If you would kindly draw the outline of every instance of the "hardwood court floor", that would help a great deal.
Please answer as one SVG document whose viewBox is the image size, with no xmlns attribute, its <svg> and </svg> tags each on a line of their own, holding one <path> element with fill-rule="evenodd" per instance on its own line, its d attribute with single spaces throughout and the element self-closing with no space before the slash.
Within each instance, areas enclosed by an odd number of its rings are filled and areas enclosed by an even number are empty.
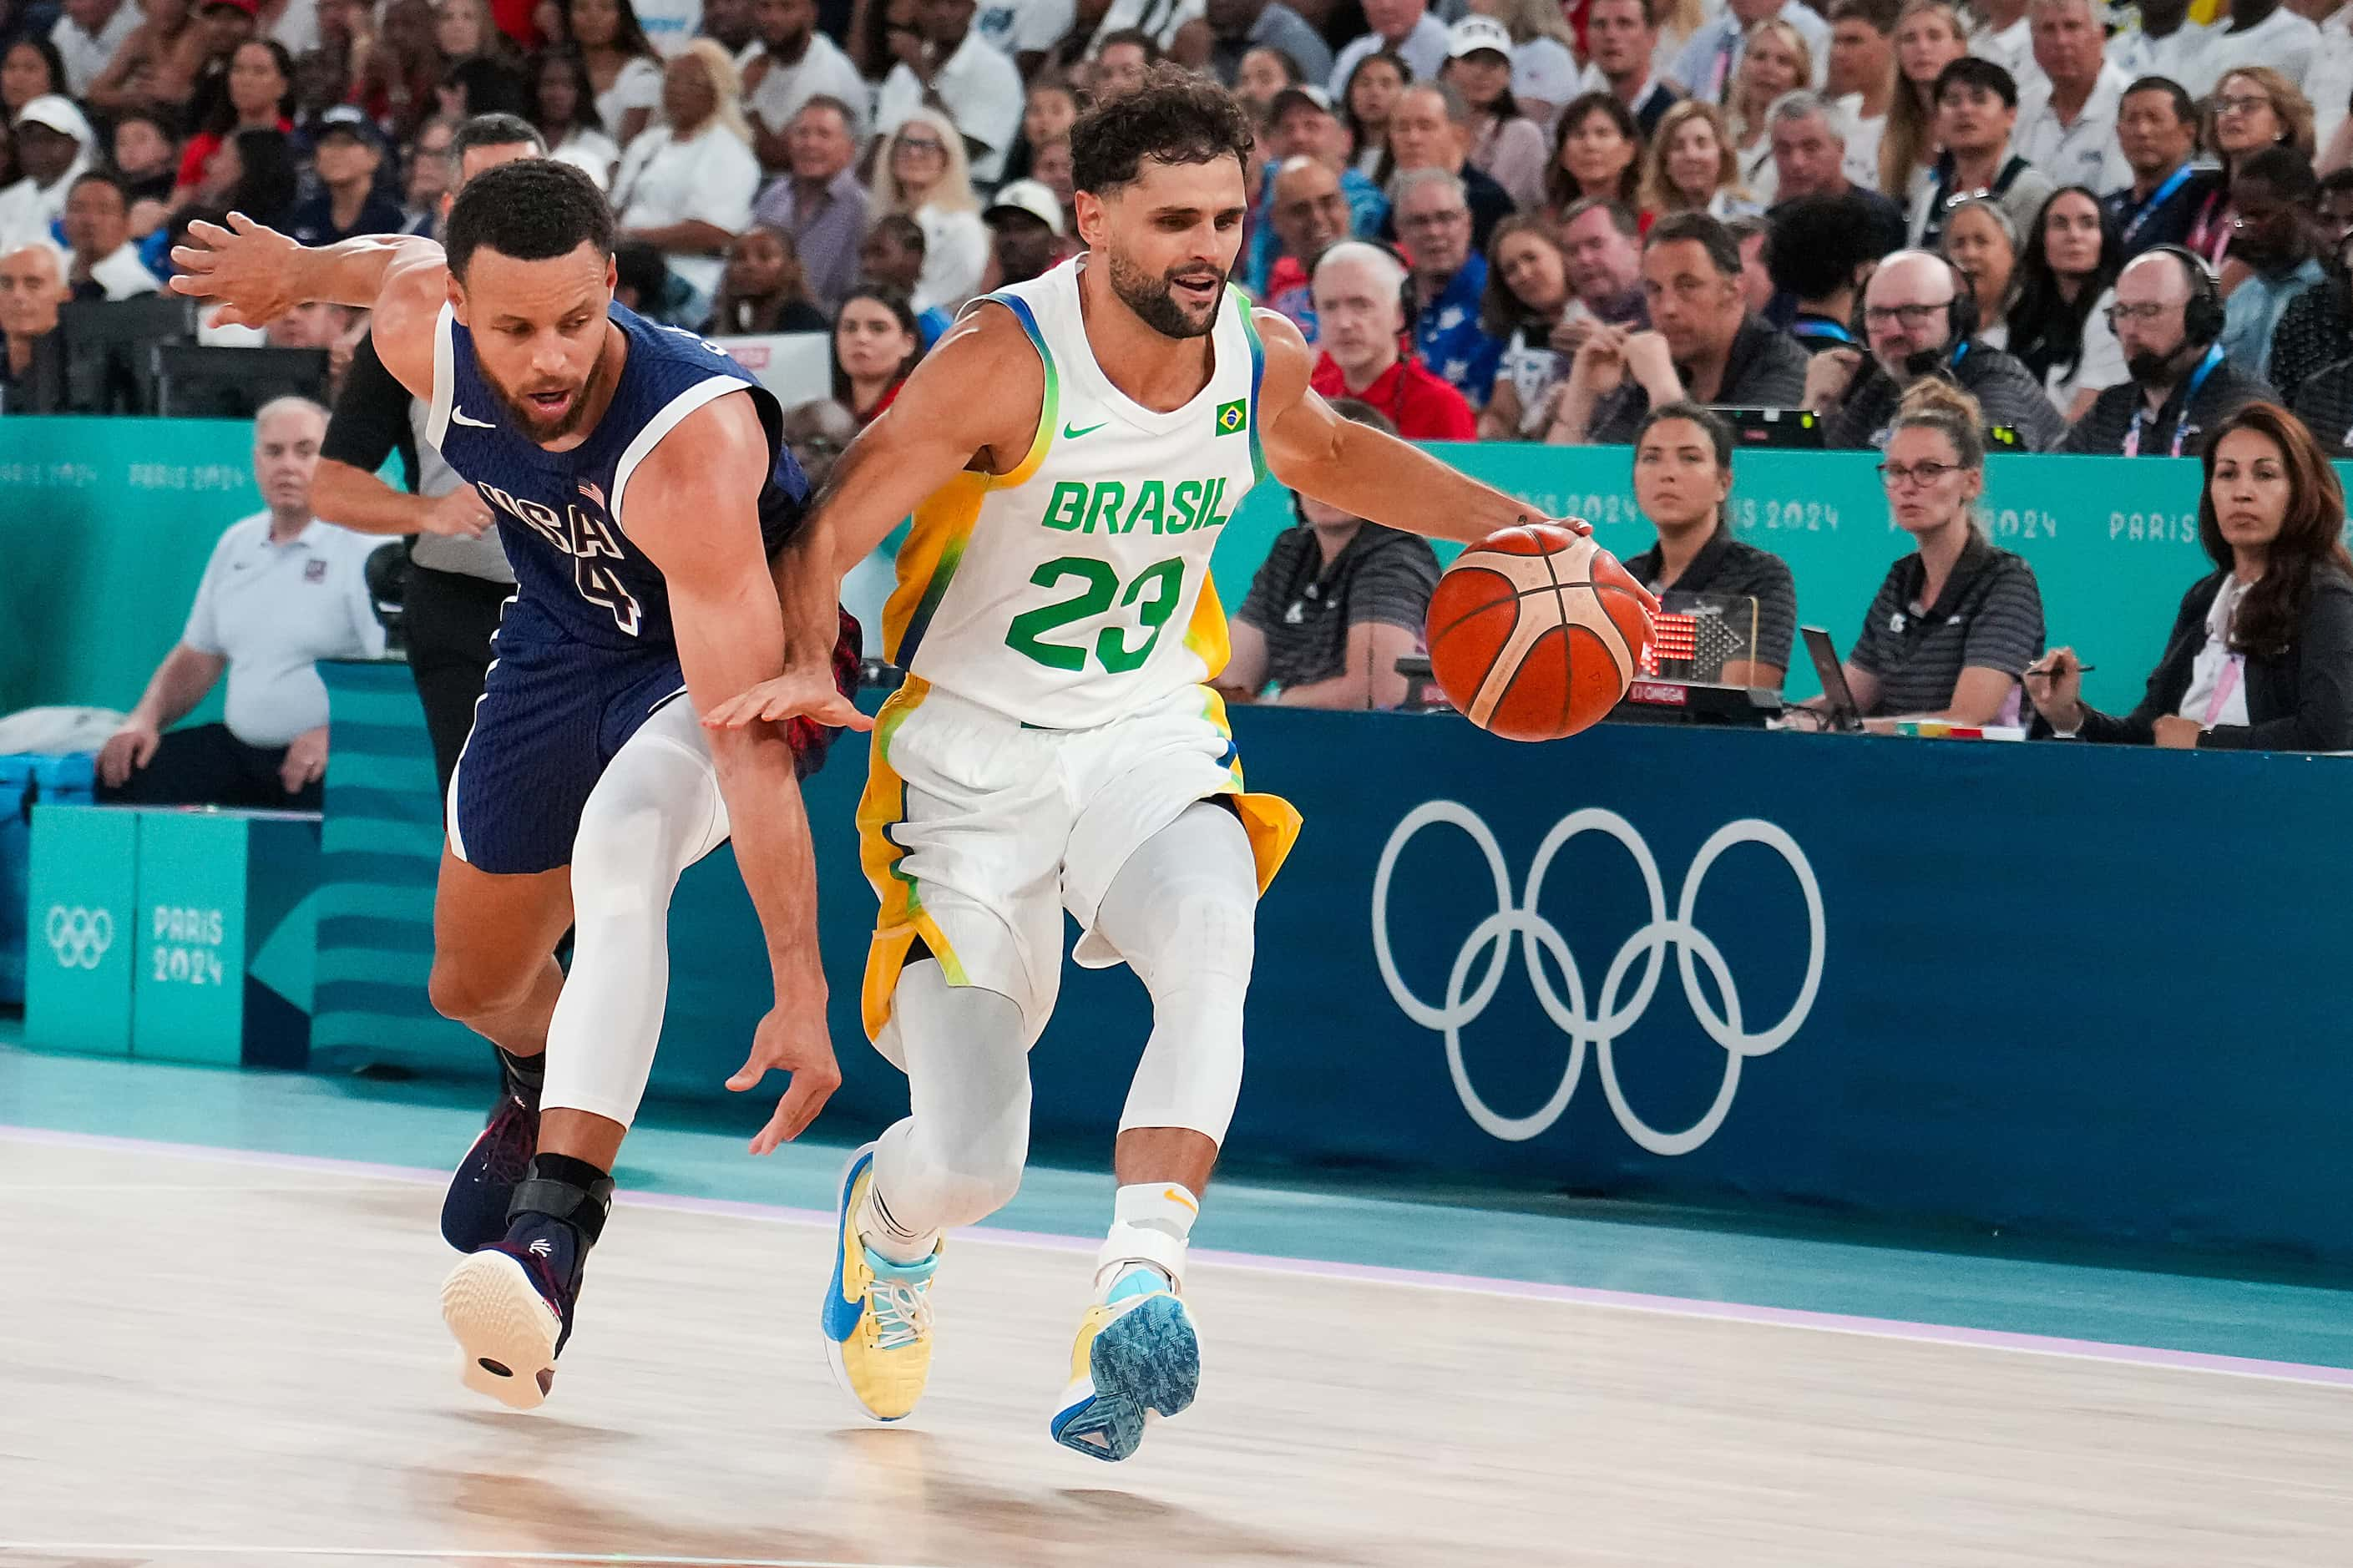
<svg viewBox="0 0 2353 1568">
<path fill-rule="evenodd" d="M 466 1395 L 436 1314 L 438 1191 L 364 1166 L 294 1168 L 194 1151 L 0 1136 L 0 1563 L 248 1568 L 613 1561 L 761 1564 L 2337 1564 L 2353 1561 L 2353 1388 L 1842 1332 L 1235 1264 L 1202 1264 L 1189 1283 L 1206 1338 L 1202 1402 L 1118 1468 L 1064 1452 L 1043 1436 L 1089 1266 L 1083 1249 L 976 1236 L 953 1242 L 936 1292 L 941 1338 L 930 1399 L 908 1425 L 878 1430 L 847 1419 L 811 1329 L 829 1237 L 790 1212 L 624 1201 L 598 1253 L 554 1399 L 521 1415 Z M 1510 1223 L 1434 1210 L 1429 1224 Z"/>
</svg>

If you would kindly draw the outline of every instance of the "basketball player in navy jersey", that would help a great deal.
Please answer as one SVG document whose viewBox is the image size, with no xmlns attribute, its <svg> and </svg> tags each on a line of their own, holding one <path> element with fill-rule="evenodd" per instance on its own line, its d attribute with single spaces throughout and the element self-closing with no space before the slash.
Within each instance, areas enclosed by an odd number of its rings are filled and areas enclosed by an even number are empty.
<svg viewBox="0 0 2353 1568">
<path fill-rule="evenodd" d="M 840 1079 L 828 1033 L 810 833 L 797 779 L 820 763 L 832 726 L 871 727 L 839 689 L 854 667 L 855 629 L 838 607 L 828 552 L 802 522 L 807 483 L 781 438 L 781 407 L 748 373 L 699 337 L 649 322 L 614 302 L 613 217 L 592 182 L 565 163 L 530 160 L 487 171 L 465 187 L 448 216 L 446 243 L 379 236 L 312 250 L 242 216 L 194 227 L 174 289 L 227 302 L 226 320 L 258 325 L 306 300 L 374 307 L 373 341 L 386 368 L 431 408 L 428 436 L 492 509 L 519 584 L 496 635 L 496 658 L 449 791 L 430 989 L 437 1008 L 489 1037 L 526 1080 L 544 1058 L 538 1142 L 526 1168 L 499 1170 L 479 1142 L 445 1209 L 444 1234 L 467 1255 L 444 1283 L 443 1306 L 468 1385 L 522 1409 L 543 1400 L 613 1190 L 609 1172 L 647 1083 L 666 999 L 668 900 L 681 872 L 730 835 L 767 942 L 776 998 L 731 1088 L 745 1090 L 779 1068 L 792 1082 L 753 1148 L 765 1153 L 805 1128 Z M 742 731 L 705 731 L 697 713 L 770 681 L 782 683 L 790 717 Z M 577 930 L 569 979 L 548 955 L 567 925 Z"/>
</svg>

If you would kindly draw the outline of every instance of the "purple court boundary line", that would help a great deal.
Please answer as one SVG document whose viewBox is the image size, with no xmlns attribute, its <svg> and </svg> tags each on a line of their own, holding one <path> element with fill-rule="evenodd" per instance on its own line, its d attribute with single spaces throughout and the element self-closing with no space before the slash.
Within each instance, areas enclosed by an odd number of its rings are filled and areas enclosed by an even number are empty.
<svg viewBox="0 0 2353 1568">
<path fill-rule="evenodd" d="M 1550 1302 L 1649 1314 L 1791 1329 L 2353 1389 L 2353 1369 L 1958 1326 L 1333 1261 L 1195 1248 L 1196 1261 L 1242 1270 Z M 415 1167 L 0 1124 L 0 1141 L 170 1155 L 216 1163 L 364 1177 L 417 1185 L 442 1185 L 448 1173 Z M 828 1228 L 836 1220 L 828 1211 L 661 1193 L 624 1193 L 617 1200 L 625 1206 Z M 1098 1244 L 1091 1239 L 995 1227 L 959 1229 L 959 1241 L 1092 1256 Z"/>
</svg>

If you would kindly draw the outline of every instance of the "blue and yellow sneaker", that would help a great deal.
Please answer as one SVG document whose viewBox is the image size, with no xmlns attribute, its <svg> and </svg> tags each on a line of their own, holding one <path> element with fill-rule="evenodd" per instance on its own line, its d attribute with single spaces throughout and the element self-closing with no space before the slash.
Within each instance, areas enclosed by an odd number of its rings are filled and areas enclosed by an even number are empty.
<svg viewBox="0 0 2353 1568">
<path fill-rule="evenodd" d="M 1138 1265 L 1116 1280 L 1104 1302 L 1089 1307 L 1072 1351 L 1072 1380 L 1050 1424 L 1050 1436 L 1060 1445 L 1108 1462 L 1133 1456 L 1141 1442 L 1147 1412 L 1173 1417 L 1189 1406 L 1197 1393 L 1199 1377 L 1198 1340 L 1190 1314 L 1159 1269 Z"/>
<path fill-rule="evenodd" d="M 919 1264 L 899 1265 L 868 1249 L 858 1233 L 855 1216 L 871 1184 L 874 1143 L 856 1150 L 843 1175 L 839 1191 L 835 1269 L 820 1312 L 820 1325 L 836 1380 L 872 1420 L 894 1423 L 912 1413 L 925 1388 L 932 1354 L 932 1311 L 926 1296 L 944 1243 Z"/>
</svg>

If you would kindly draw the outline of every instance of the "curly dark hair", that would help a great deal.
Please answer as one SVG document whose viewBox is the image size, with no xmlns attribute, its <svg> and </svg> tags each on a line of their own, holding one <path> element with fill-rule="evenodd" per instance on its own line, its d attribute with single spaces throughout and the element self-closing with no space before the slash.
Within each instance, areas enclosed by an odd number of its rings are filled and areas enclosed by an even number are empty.
<svg viewBox="0 0 2353 1568">
<path fill-rule="evenodd" d="M 572 165 L 550 159 L 530 159 L 506 164 L 483 172 L 461 189 L 448 216 L 445 246 L 448 268 L 462 281 L 473 251 L 483 246 L 518 260 L 545 260 L 569 254 L 584 242 L 594 244 L 602 255 L 613 255 L 616 222 L 604 196 L 588 176 Z"/>
<path fill-rule="evenodd" d="M 1227 89 L 1176 66 L 1159 65 L 1151 69 L 1140 92 L 1091 108 L 1075 121 L 1071 133 L 1074 189 L 1102 195 L 1136 180 L 1146 159 L 1168 164 L 1208 163 L 1229 155 L 1246 169 L 1257 138 L 1248 112 Z"/>
<path fill-rule="evenodd" d="M 2256 402 L 2244 406 L 2219 424 L 2206 438 L 2201 459 L 2203 477 L 2199 510 L 2199 534 L 2201 546 L 2218 567 L 2229 571 L 2235 563 L 2234 551 L 2221 534 L 2211 491 L 2221 442 L 2234 432 L 2253 430 L 2278 447 L 2290 485 L 2289 502 L 2262 577 L 2249 587 L 2233 617 L 2230 644 L 2235 652 L 2274 657 L 2295 644 L 2316 573 L 2328 568 L 2353 579 L 2353 560 L 2341 538 L 2346 505 L 2342 485 L 2324 451 L 2300 419 L 2274 403 Z"/>
</svg>

